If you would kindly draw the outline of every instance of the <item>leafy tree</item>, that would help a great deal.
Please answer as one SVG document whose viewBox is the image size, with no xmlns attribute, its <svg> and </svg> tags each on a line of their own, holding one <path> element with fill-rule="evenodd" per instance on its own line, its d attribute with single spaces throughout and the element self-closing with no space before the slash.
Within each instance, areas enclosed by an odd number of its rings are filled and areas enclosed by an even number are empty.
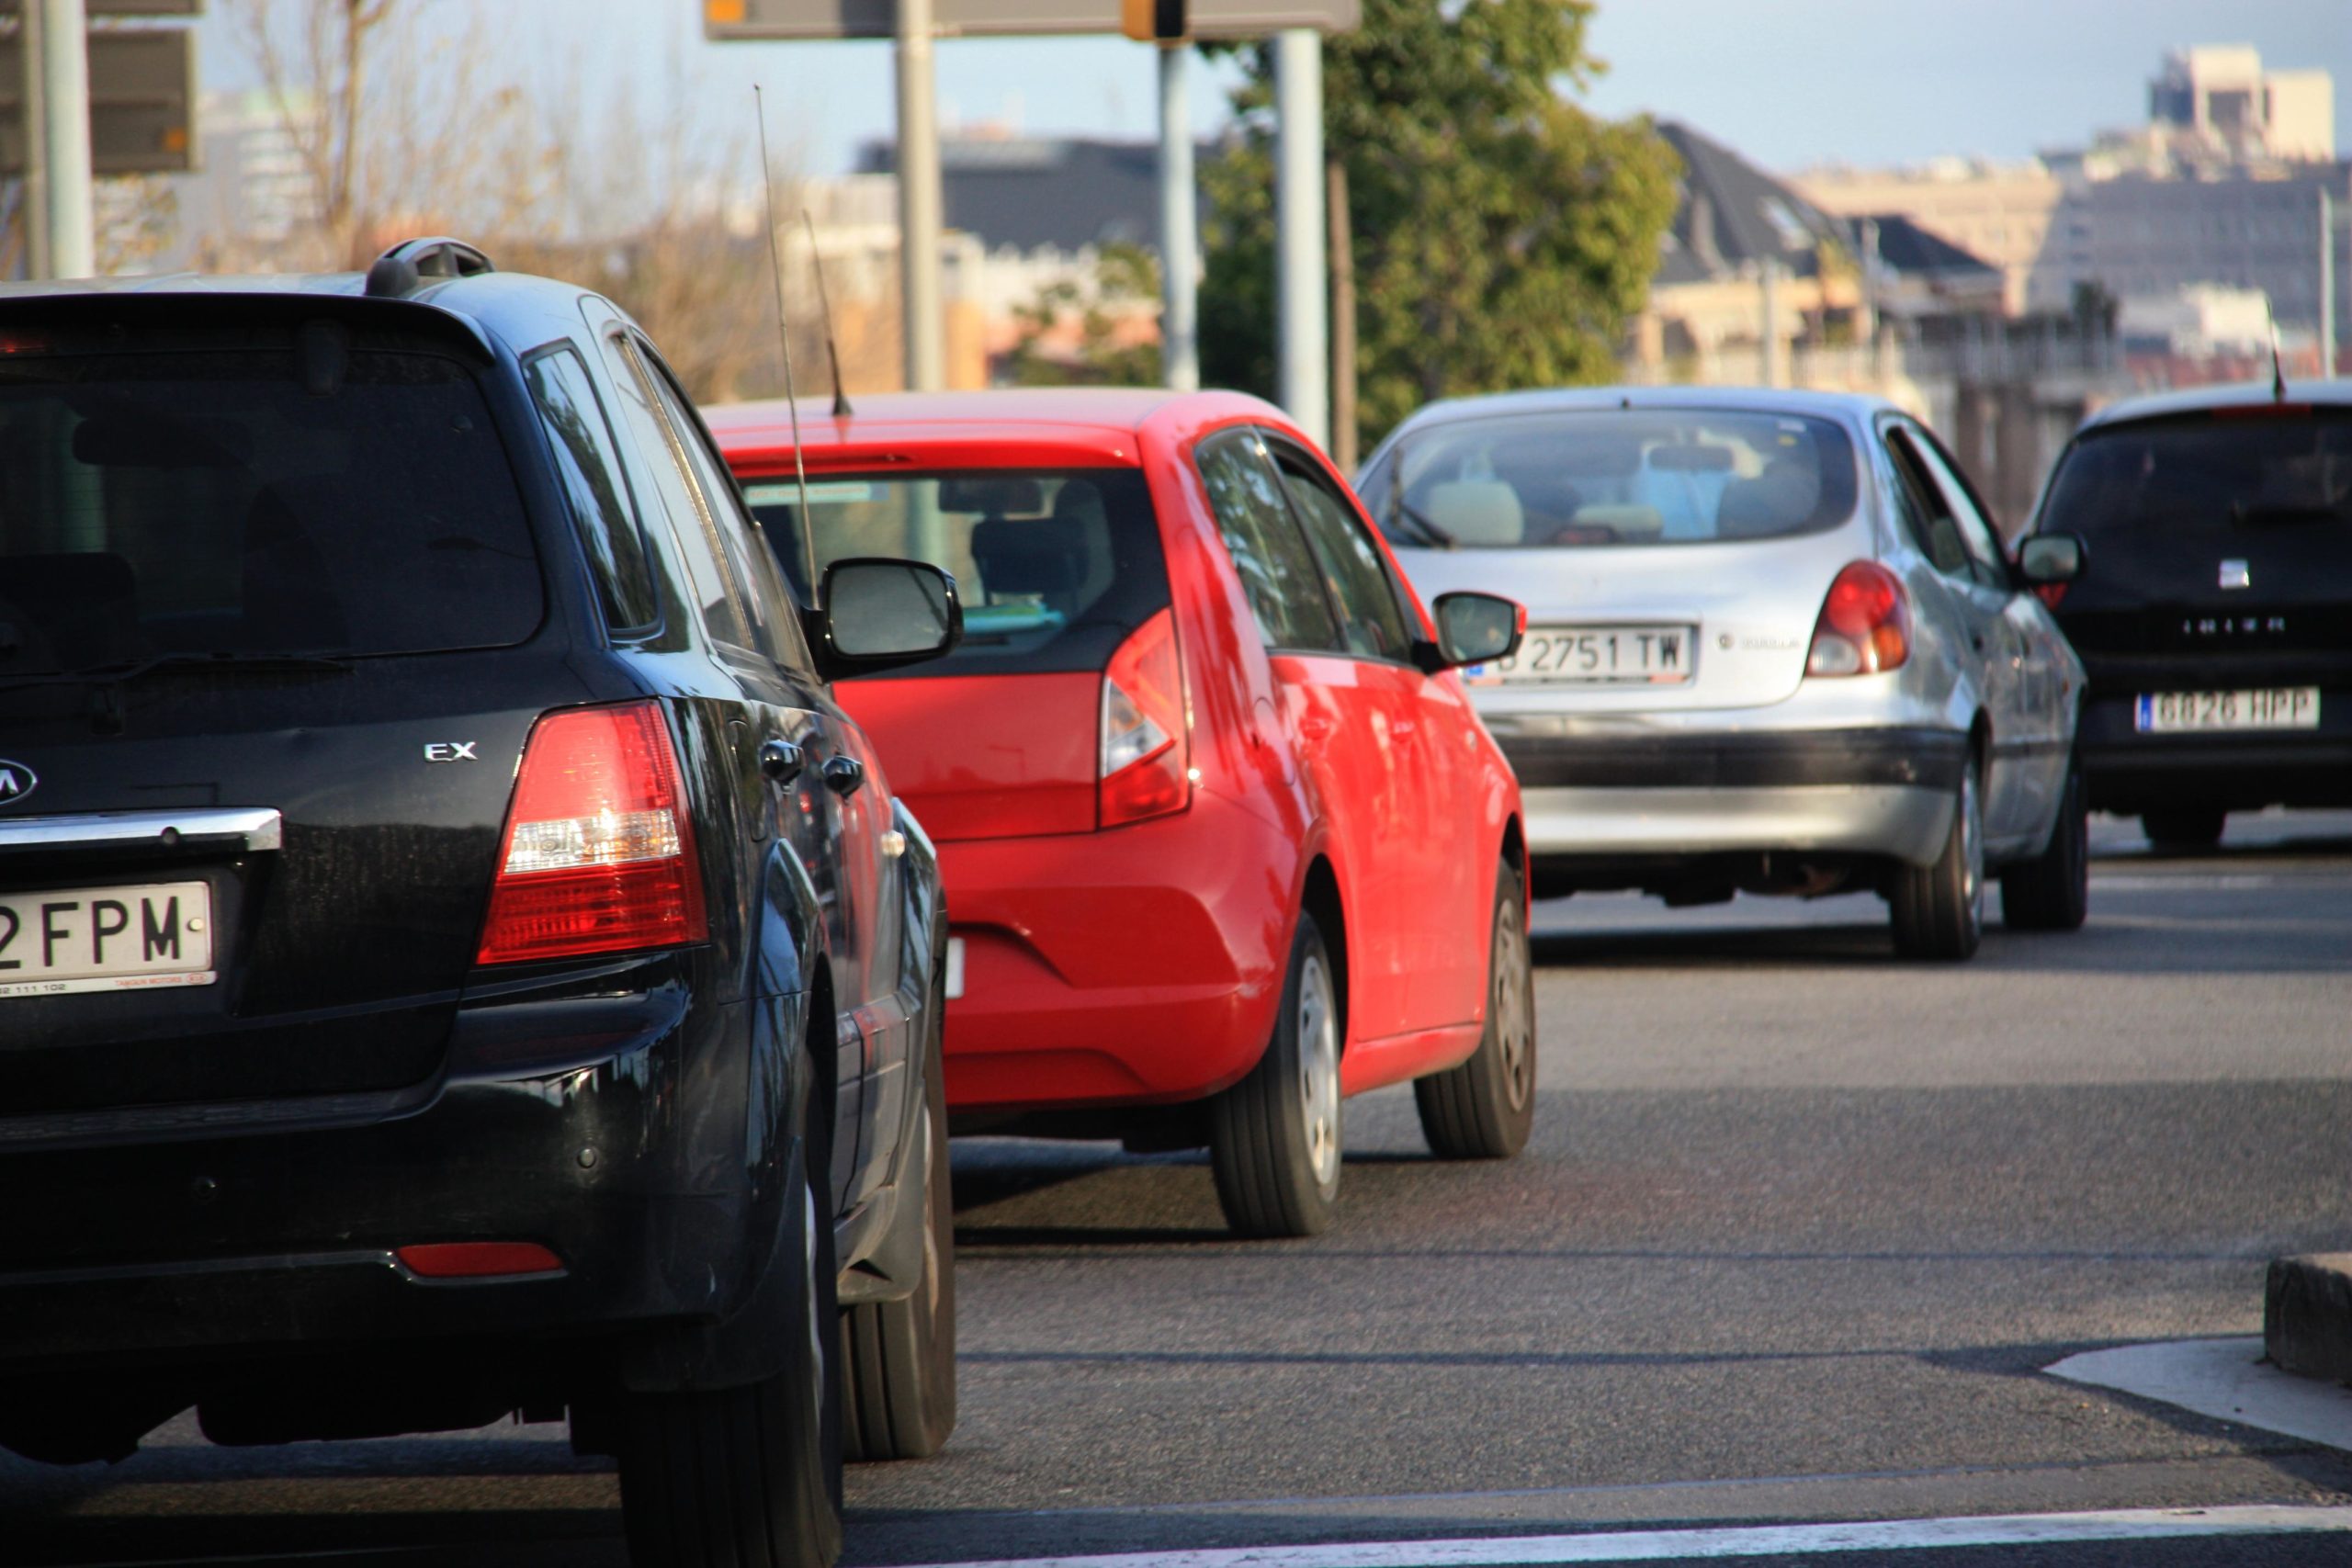
<svg viewBox="0 0 2352 1568">
<path fill-rule="evenodd" d="M 1675 201 L 1676 160 L 1645 122 L 1597 120 L 1562 96 L 1583 88 L 1599 67 L 1585 52 L 1588 0 L 1364 0 L 1361 29 L 1324 42 L 1326 152 L 1345 172 L 1357 300 L 1359 427 L 1366 446 L 1424 401 L 1447 395 L 1602 379 L 1612 374 L 1628 321 L 1643 306 Z M 1238 51 L 1247 77 L 1233 96 L 1240 132 L 1202 171 L 1210 209 L 1202 317 L 1204 378 L 1272 394 L 1274 380 L 1272 49 L 1261 44 Z"/>
<path fill-rule="evenodd" d="M 1014 307 L 1019 336 L 1001 367 L 1001 378 L 1015 386 L 1091 385 L 1147 387 L 1159 382 L 1161 352 L 1157 342 L 1121 343 L 1114 307 L 1135 307 L 1159 299 L 1161 279 L 1155 256 L 1139 245 L 1117 241 L 1102 245 L 1097 261 L 1095 300 L 1084 303 L 1080 287 L 1068 279 L 1042 288 L 1032 305 Z M 1075 357 L 1054 354 L 1044 345 L 1069 310 L 1079 310 L 1080 333 Z"/>
</svg>

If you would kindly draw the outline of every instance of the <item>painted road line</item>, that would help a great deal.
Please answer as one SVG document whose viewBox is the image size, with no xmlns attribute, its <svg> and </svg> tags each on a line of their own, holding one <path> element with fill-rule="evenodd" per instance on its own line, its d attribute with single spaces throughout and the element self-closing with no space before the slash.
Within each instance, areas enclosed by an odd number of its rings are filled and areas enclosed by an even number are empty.
<svg viewBox="0 0 2352 1568">
<path fill-rule="evenodd" d="M 2352 1390 L 2289 1374 L 2264 1362 L 2264 1341 L 2259 1335 L 2126 1346 L 2067 1357 L 2044 1370 L 2068 1381 L 2137 1395 L 2223 1420 L 2301 1438 L 2340 1450 L 2352 1450 Z"/>
<path fill-rule="evenodd" d="M 2109 1542 L 2146 1542 L 2213 1537 L 2352 1534 L 2352 1506 L 2238 1506 L 2199 1510 L 2143 1509 L 1798 1525 L 1182 1551 L 964 1562 L 933 1568 L 1530 1568 L 1533 1565 L 1712 1560 L 1836 1553 Z"/>
</svg>

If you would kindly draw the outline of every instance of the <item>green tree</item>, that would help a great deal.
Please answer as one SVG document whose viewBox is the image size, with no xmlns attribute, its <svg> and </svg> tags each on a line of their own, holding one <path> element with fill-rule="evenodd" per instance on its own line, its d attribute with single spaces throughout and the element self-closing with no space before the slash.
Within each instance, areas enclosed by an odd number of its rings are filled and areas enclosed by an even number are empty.
<svg viewBox="0 0 2352 1568">
<path fill-rule="evenodd" d="M 1675 202 L 1676 160 L 1645 121 L 1600 121 L 1569 101 L 1600 67 L 1585 53 L 1586 0 L 1364 0 L 1361 29 L 1324 42 L 1326 149 L 1345 173 L 1357 299 L 1359 427 L 1365 447 L 1425 400 L 1450 395 L 1609 378 L 1630 319 L 1643 307 Z M 1262 44 L 1238 51 L 1247 77 L 1233 96 L 1239 132 L 1202 171 L 1210 210 L 1201 319 L 1204 379 L 1272 394 L 1273 383 L 1272 51 Z"/>
<path fill-rule="evenodd" d="M 1097 262 L 1095 300 L 1084 303 L 1078 285 L 1066 280 L 1042 288 L 1033 304 L 1013 308 L 1019 325 L 1016 344 L 1006 354 L 998 376 L 1014 386 L 1095 385 L 1107 386 L 1149 386 L 1159 383 L 1161 350 L 1156 342 L 1120 344 L 1113 307 L 1132 306 L 1159 299 L 1160 276 L 1156 257 L 1138 244 L 1114 241 L 1102 246 Z M 1044 342 L 1057 327 L 1065 311 L 1079 310 L 1080 333 L 1075 358 L 1056 355 L 1044 348 Z"/>
</svg>

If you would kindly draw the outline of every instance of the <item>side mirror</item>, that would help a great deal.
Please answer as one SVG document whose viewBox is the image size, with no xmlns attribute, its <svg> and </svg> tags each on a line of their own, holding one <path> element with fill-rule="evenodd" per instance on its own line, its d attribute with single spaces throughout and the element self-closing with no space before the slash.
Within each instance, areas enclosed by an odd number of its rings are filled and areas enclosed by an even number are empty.
<svg viewBox="0 0 2352 1568">
<path fill-rule="evenodd" d="M 833 561 L 824 570 L 818 609 L 808 614 L 815 653 L 821 672 L 827 681 L 922 661 L 949 652 L 960 638 L 964 620 L 954 579 L 943 570 L 924 562 L 882 558 L 852 558 Z"/>
<path fill-rule="evenodd" d="M 2022 541 L 2018 557 L 2018 572 L 2027 584 L 2037 587 L 2063 585 L 2079 579 L 2086 567 L 2086 552 L 2083 539 L 2073 534 L 2060 533 L 2032 536 Z"/>
<path fill-rule="evenodd" d="M 1419 662 L 1429 672 L 1507 658 L 1518 651 L 1526 626 L 1526 610 L 1521 604 L 1501 596 L 1474 592 L 1454 592 L 1440 595 L 1430 605 L 1438 637 L 1435 645 L 1421 644 Z"/>
</svg>

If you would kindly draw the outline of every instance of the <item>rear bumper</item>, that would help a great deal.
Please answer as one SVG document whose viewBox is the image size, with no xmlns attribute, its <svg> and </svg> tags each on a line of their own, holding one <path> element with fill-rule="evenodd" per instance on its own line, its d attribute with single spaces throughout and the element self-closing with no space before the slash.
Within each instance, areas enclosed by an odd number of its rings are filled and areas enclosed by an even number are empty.
<svg viewBox="0 0 2352 1568">
<path fill-rule="evenodd" d="M 1745 852 L 1817 852 L 1890 856 L 1916 864 L 1928 864 L 1942 847 L 1967 750 L 1966 737 L 1948 730 L 1911 728 L 1639 736 L 1506 737 L 1501 743 L 1521 780 L 1530 849 L 1539 862 L 1572 862 L 1582 855 L 1616 861 Z"/>
<path fill-rule="evenodd" d="M 768 1259 L 756 1236 L 761 1188 L 746 1164 L 741 1074 L 755 1011 L 797 1005 L 786 1001 L 691 1007 L 680 991 L 616 998 L 582 997 L 480 1011 L 487 1028 L 460 1033 L 449 1077 L 373 1117 L 356 1099 L 317 1106 L 307 1125 L 281 1106 L 175 1113 L 8 1122 L 0 1163 L 0 1375 L 220 1364 L 293 1350 L 334 1350 L 458 1338 L 509 1342 L 521 1356 L 556 1337 L 725 1316 Z M 400 1263 L 395 1250 L 416 1243 L 535 1241 L 562 1259 L 560 1272 L 475 1280 L 424 1280 Z"/>
<path fill-rule="evenodd" d="M 1098 833 L 954 841 L 939 845 L 953 932 L 965 942 L 964 992 L 946 1008 L 944 1048 L 950 1109 L 966 1113 L 1176 1103 L 1203 1098 L 1227 1087 L 1255 1066 L 1269 1036 L 1282 979 L 1298 874 L 1297 848 L 1268 823 L 1218 796 L 1196 790 L 1192 807 L 1177 816 Z"/>
<path fill-rule="evenodd" d="M 2078 744 L 2092 808 L 2130 815 L 2150 810 L 2208 807 L 2254 810 L 2267 806 L 2334 807 L 2352 804 L 2352 687 L 2331 686 L 2321 689 L 2319 728 L 2306 731 L 2242 731 L 2233 733 L 2143 735 L 2135 728 L 2136 694 L 2098 694 L 2084 707 Z"/>
</svg>

